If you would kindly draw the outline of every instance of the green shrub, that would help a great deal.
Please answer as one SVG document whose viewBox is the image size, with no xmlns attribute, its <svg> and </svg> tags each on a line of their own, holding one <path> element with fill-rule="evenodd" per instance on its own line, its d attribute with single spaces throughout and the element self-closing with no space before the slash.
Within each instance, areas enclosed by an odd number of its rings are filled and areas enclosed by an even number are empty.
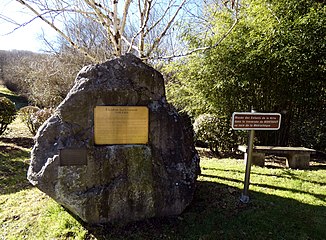
<svg viewBox="0 0 326 240">
<path fill-rule="evenodd" d="M 35 135 L 39 127 L 52 115 L 53 111 L 53 109 L 52 108 L 46 109 L 41 109 L 37 107 L 33 106 L 28 106 L 21 109 L 20 110 L 20 114 L 24 123 L 26 124 L 30 132 L 34 135 Z"/>
<path fill-rule="evenodd" d="M 230 151 L 236 150 L 237 145 L 242 143 L 243 137 L 241 133 L 240 134 L 231 129 L 231 122 L 230 118 L 218 116 L 213 114 L 202 114 L 195 119 L 194 126 L 195 135 L 196 141 L 201 141 L 208 145 L 208 146 L 212 152 L 216 153 Z"/>
<path fill-rule="evenodd" d="M 16 115 L 16 111 L 15 104 L 9 99 L 5 97 L 0 97 L 0 135 L 4 133 L 6 130 L 8 125 L 14 120 Z"/>
</svg>

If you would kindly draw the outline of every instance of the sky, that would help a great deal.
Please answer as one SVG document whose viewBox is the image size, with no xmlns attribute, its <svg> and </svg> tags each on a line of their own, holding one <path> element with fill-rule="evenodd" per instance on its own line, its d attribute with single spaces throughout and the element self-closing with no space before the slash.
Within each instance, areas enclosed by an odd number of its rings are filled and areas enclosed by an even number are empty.
<svg viewBox="0 0 326 240">
<path fill-rule="evenodd" d="M 19 23 L 24 23 L 28 21 L 34 17 L 19 3 L 13 0 L 1 0 L 0 9 L 0 50 L 26 50 L 36 52 L 40 52 L 45 49 L 44 42 L 40 39 L 40 35 L 42 35 L 42 29 L 46 35 L 50 39 L 55 37 L 55 31 L 53 30 L 40 20 L 35 20 L 31 23 L 12 32 L 17 26 L 9 23 L 4 20 L 3 17 L 4 16 L 12 19 Z"/>
<path fill-rule="evenodd" d="M 30 23 L 25 26 L 19 28 L 15 30 L 17 27 L 17 25 L 7 22 L 5 19 L 14 21 L 21 24 L 28 22 L 36 16 L 27 9 L 25 9 L 23 5 L 19 3 L 15 0 L 0 0 L 0 50 L 24 50 L 36 52 L 41 52 L 47 49 L 44 42 L 41 38 L 43 32 L 45 33 L 46 39 L 52 42 L 56 40 L 57 33 L 49 26 L 40 19 L 36 19 Z M 61 23 L 55 23 L 58 25 Z"/>
</svg>

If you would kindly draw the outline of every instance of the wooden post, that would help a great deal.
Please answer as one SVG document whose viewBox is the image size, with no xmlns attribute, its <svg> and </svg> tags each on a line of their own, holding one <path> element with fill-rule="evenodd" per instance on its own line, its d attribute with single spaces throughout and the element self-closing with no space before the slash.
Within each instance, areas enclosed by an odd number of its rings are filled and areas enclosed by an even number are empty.
<svg viewBox="0 0 326 240">
<path fill-rule="evenodd" d="M 253 146 L 255 130 L 250 130 L 248 144 L 247 153 L 246 170 L 245 174 L 244 187 L 243 192 L 240 198 L 240 201 L 244 203 L 248 203 L 249 202 L 249 198 L 248 189 L 249 191 L 250 178 L 251 164 L 253 152 Z"/>
<path fill-rule="evenodd" d="M 237 130 L 249 130 L 248 149 L 247 147 L 246 154 L 247 152 L 246 169 L 244 183 L 244 187 L 243 192 L 239 200 L 244 203 L 249 203 L 249 197 L 248 192 L 250 181 L 250 176 L 251 166 L 253 155 L 253 144 L 254 140 L 255 130 L 278 130 L 280 127 L 281 119 L 281 115 L 278 113 L 256 113 L 252 106 L 251 112 L 234 112 L 232 116 L 232 129 Z M 263 160 L 261 165 L 265 164 Z"/>
</svg>

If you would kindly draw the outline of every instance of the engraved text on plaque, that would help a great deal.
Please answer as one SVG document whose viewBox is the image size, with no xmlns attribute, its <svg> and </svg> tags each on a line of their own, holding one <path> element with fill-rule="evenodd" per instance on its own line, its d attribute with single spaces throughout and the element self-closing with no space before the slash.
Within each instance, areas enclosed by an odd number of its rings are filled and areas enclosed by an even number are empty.
<svg viewBox="0 0 326 240">
<path fill-rule="evenodd" d="M 118 144 L 148 144 L 148 133 L 149 117 L 148 108 L 144 106 L 96 106 L 94 110 L 94 130 L 95 144 L 101 145 Z"/>
</svg>

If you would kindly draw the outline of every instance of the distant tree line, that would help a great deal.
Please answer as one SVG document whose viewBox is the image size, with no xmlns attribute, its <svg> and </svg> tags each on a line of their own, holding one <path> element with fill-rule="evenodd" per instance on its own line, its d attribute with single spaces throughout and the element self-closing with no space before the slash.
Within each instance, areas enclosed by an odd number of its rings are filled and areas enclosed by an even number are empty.
<svg viewBox="0 0 326 240">
<path fill-rule="evenodd" d="M 0 51 L 0 58 L 1 80 L 10 90 L 14 91 L 27 98 L 31 104 L 42 108 L 47 107 L 55 107 L 63 100 L 71 87 L 74 81 L 75 76 L 82 67 L 90 62 L 83 55 L 70 48 L 71 52 L 67 50 L 59 54 L 34 53 L 27 51 Z"/>
</svg>

